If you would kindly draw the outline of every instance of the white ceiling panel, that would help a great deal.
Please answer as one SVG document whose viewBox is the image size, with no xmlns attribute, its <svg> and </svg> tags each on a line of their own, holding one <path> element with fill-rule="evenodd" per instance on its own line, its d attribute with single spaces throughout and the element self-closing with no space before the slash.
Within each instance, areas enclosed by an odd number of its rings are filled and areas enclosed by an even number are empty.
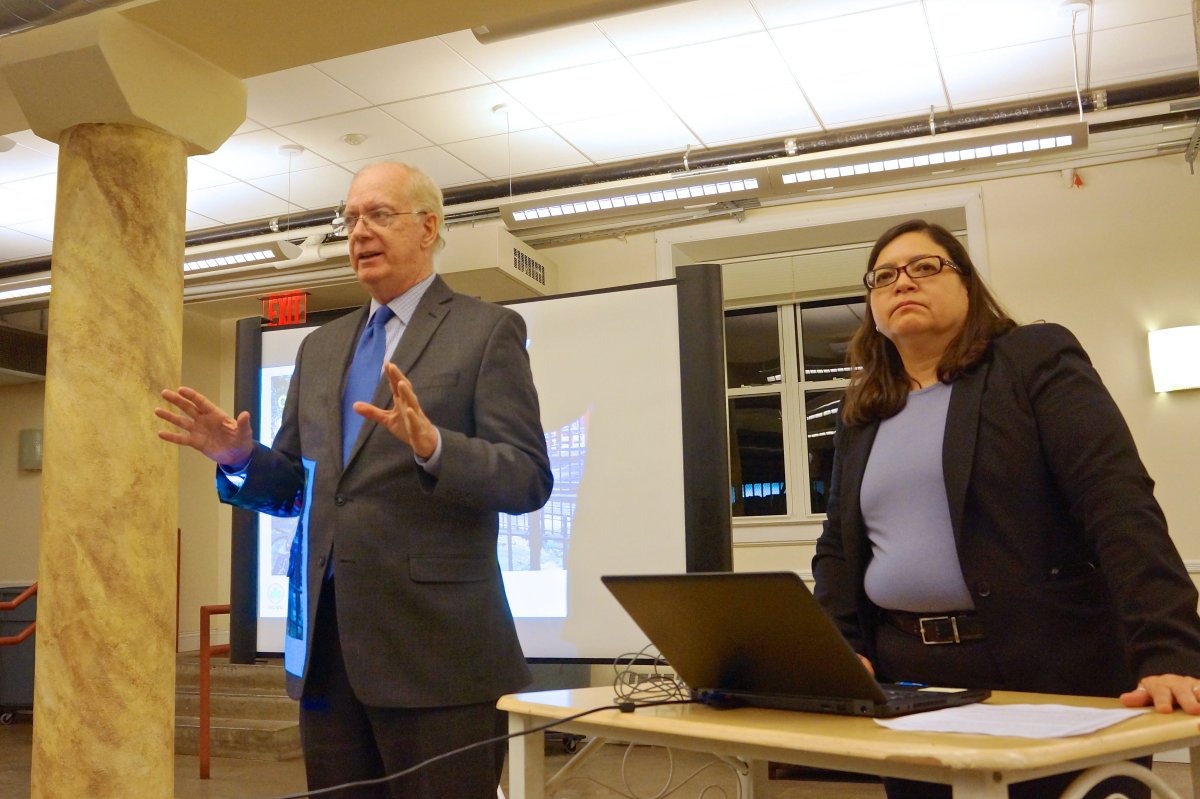
<svg viewBox="0 0 1200 799">
<path fill-rule="evenodd" d="M 667 152 L 683 153 L 687 146 L 701 143 L 670 110 L 662 110 L 638 111 L 562 124 L 554 128 L 563 138 L 590 159 L 597 162 L 639 157 Z"/>
<path fill-rule="evenodd" d="M 463 88 L 488 82 L 488 78 L 438 38 L 430 38 L 316 63 L 316 68 L 376 105 Z"/>
<path fill-rule="evenodd" d="M 815 130 L 818 126 L 806 99 L 797 85 L 791 84 L 768 87 L 748 85 L 737 93 L 710 97 L 698 97 L 679 103 L 673 103 L 672 107 L 682 120 L 707 145 L 751 140 L 781 135 L 790 135 Z"/>
<path fill-rule="evenodd" d="M 12 192 L 26 198 L 26 202 L 45 211 L 47 216 L 52 216 L 57 193 L 57 174 L 48 174 L 9 182 L 4 185 Z"/>
<path fill-rule="evenodd" d="M 794 79 L 768 34 L 761 32 L 632 57 L 633 66 L 669 104 L 708 96 L 733 94 L 750 84 L 762 86 L 794 84 Z"/>
<path fill-rule="evenodd" d="M 45 241 L 48 248 L 53 237 L 54 221 L 52 216 L 15 224 L 7 226 L 14 231 L 38 238 Z"/>
<path fill-rule="evenodd" d="M 1191 0 L 1140 0 L 1133 2 L 1118 0 L 1097 0 L 1093 12 L 1095 17 L 1094 28 L 1104 29 L 1171 17 L 1184 17 L 1190 19 L 1193 5 Z"/>
<path fill-rule="evenodd" d="M 265 126 L 272 127 L 293 122 L 340 113 L 370 106 L 370 102 L 310 65 L 246 79 L 248 117 Z"/>
<path fill-rule="evenodd" d="M 1052 38 L 1069 37 L 1071 30 L 1071 14 L 1061 3 L 1044 0 L 926 0 L 925 5 L 928 23 L 940 57 L 1031 43 Z M 1083 35 L 1087 30 L 1087 14 L 1080 14 L 1076 30 Z M 1069 54 L 1070 38 L 1063 38 Z M 1085 39 L 1081 36 L 1079 44 L 1083 46 Z"/>
<path fill-rule="evenodd" d="M 601 20 L 596 23 L 621 52 L 628 56 L 715 40 L 764 30 L 763 24 L 748 0 L 692 0 Z"/>
<path fill-rule="evenodd" d="M 192 157 L 192 161 L 244 180 L 309 168 L 327 164 L 326 160 L 312 152 L 306 151 L 294 156 L 280 152 L 281 145 L 294 145 L 294 141 L 272 130 L 264 129 L 231 137 L 214 153 Z"/>
<path fill-rule="evenodd" d="M 236 182 L 237 178 L 203 163 L 198 159 L 210 156 L 194 156 L 187 159 L 187 191 Z"/>
<path fill-rule="evenodd" d="M 447 144 L 443 147 L 473 168 L 490 178 L 497 179 L 508 175 L 540 172 L 588 164 L 589 160 L 549 128 L 539 128 L 506 135 L 495 136 Z"/>
<path fill-rule="evenodd" d="M 383 110 L 433 142 L 441 143 L 476 138 L 544 126 L 544 122 L 535 117 L 509 94 L 495 84 L 480 86 L 382 106 Z M 492 111 L 498 105 L 507 106 L 504 114 Z"/>
<path fill-rule="evenodd" d="M 912 5 L 919 6 L 919 0 L 801 0 L 750 0 L 768 27 L 774 28 L 844 16 L 850 16 L 863 12 L 898 5 Z M 867 25 L 865 21 L 857 24 Z"/>
<path fill-rule="evenodd" d="M 984 51 L 964 53 L 943 58 L 941 63 L 952 106 L 959 107 L 1018 98 L 1033 90 L 1047 95 L 1074 91 L 1074 77 L 1070 41 L 1068 37 Z M 1080 81 L 1082 85 L 1086 72 L 1081 54 L 1080 63 Z"/>
<path fill-rule="evenodd" d="M 202 215 L 188 209 L 185 215 L 185 230 L 190 231 L 214 227 L 220 224 L 217 220 Z"/>
<path fill-rule="evenodd" d="M 276 196 L 288 199 L 291 203 L 306 209 L 320 209 L 336 205 L 344 199 L 353 175 L 350 171 L 338 165 L 328 165 L 312 169 L 296 171 L 288 175 L 277 175 L 249 181 L 252 185 Z"/>
<path fill-rule="evenodd" d="M 36 219 L 43 214 L 41 209 L 33 206 L 27 197 L 0 186 L 0 220 L 3 220 L 5 225 L 10 226 Z"/>
<path fill-rule="evenodd" d="M 431 143 L 410 128 L 378 108 L 371 108 L 279 127 L 279 132 L 329 161 L 338 162 L 383 156 L 390 153 L 427 146 Z M 358 145 L 347 143 L 343 137 L 349 134 L 360 134 L 367 137 Z"/>
<path fill-rule="evenodd" d="M 57 159 L 59 147 L 57 143 L 46 140 L 36 135 L 30 130 L 26 130 L 7 134 L 7 137 L 22 146 L 44 155 L 50 156 Z"/>
<path fill-rule="evenodd" d="M 51 250 L 51 245 L 49 241 L 7 228 L 0 228 L 0 251 L 3 255 L 3 260 L 12 260 L 40 256 L 49 254 Z"/>
<path fill-rule="evenodd" d="M 505 81 L 500 84 L 527 109 L 550 125 L 644 109 L 662 107 L 662 100 L 626 60 L 616 60 Z"/>
<path fill-rule="evenodd" d="M 224 185 L 188 192 L 187 205 L 189 209 L 215 220 L 220 224 L 229 224 L 250 220 L 274 217 L 303 210 L 297 206 L 288 206 L 285 200 L 257 188 L 247 183 Z"/>
<path fill-rule="evenodd" d="M 924 69 L 937 69 L 929 34 L 920 4 L 905 4 L 852 15 L 786 27 L 771 31 L 777 45 L 803 87 L 828 75 L 883 71 L 895 68 L 904 69 L 917 64 Z"/>
<path fill-rule="evenodd" d="M 1115 84 L 1188 71 L 1195 72 L 1197 60 L 1195 29 L 1189 18 L 1175 17 L 1120 28 L 1096 31 L 1093 35 L 1091 85 Z"/>
<path fill-rule="evenodd" d="M 595 25 L 589 23 L 564 27 L 555 30 L 481 44 L 470 31 L 460 31 L 440 36 L 441 40 L 494 81 L 499 81 L 595 63 L 616 58 L 621 55 Z"/>
<path fill-rule="evenodd" d="M 36 151 L 28 147 L 19 144 L 6 152 L 0 153 L 0 184 L 6 184 L 12 181 L 48 174 L 56 173 L 57 167 L 57 157 Z"/>
<path fill-rule="evenodd" d="M 844 75 L 828 76 L 805 89 L 817 115 L 826 126 L 853 125 L 881 119 L 910 117 L 929 113 L 930 106 L 943 111 L 948 103 L 935 73 L 920 65 L 900 63 L 887 70 Z"/>
<path fill-rule="evenodd" d="M 394 161 L 411 165 L 420 169 L 441 187 L 445 187 L 480 182 L 487 179 L 483 173 L 471 167 L 441 147 L 428 147 L 387 155 L 384 160 Z M 344 164 L 353 174 L 361 168 L 380 159 L 364 159 Z"/>
</svg>

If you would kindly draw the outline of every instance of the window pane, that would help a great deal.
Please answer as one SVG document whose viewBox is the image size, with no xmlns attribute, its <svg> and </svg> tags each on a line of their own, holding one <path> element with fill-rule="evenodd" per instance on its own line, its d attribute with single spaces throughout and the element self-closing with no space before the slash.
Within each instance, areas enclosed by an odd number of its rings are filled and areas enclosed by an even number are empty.
<svg viewBox="0 0 1200 799">
<path fill-rule="evenodd" d="M 838 413 L 845 391 L 841 389 L 805 392 L 805 411 L 806 415 L 810 513 L 825 513 L 827 509 L 828 490 L 832 473 L 833 449 L 833 437 Z"/>
<path fill-rule="evenodd" d="M 816 303 L 800 305 L 800 326 L 803 349 L 801 356 L 802 380 L 813 381 L 849 378 L 848 348 L 850 340 L 858 327 L 865 312 L 865 303 L 860 299 L 844 301 Z"/>
<path fill-rule="evenodd" d="M 734 517 L 777 515 L 787 515 L 783 426 L 780 395 L 740 397 L 729 400 L 731 467 L 732 482 L 731 497 Z"/>
<path fill-rule="evenodd" d="M 725 326 L 727 369 L 727 387 L 731 388 L 777 384 L 780 380 L 781 359 L 780 355 L 777 307 L 729 311 L 725 315 Z"/>
</svg>

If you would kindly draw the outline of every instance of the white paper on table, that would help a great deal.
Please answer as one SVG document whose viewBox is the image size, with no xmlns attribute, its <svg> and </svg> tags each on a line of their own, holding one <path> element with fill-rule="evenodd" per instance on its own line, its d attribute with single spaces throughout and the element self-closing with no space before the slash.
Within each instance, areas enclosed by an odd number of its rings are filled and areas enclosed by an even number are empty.
<svg viewBox="0 0 1200 799">
<path fill-rule="evenodd" d="M 1125 709 L 1106 709 L 1074 707 L 1055 704 L 1013 704 L 995 705 L 976 703 L 968 705 L 912 714 L 892 719 L 876 719 L 877 723 L 890 729 L 902 731 L 967 733 L 1044 739 L 1084 735 L 1107 727 L 1149 711 L 1145 708 Z"/>
</svg>

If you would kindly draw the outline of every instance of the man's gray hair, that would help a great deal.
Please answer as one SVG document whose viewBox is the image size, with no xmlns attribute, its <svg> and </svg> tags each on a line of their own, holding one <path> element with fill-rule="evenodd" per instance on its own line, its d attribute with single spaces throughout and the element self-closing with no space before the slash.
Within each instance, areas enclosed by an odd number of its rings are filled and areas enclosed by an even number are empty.
<svg viewBox="0 0 1200 799">
<path fill-rule="evenodd" d="M 438 223 L 438 237 L 434 247 L 435 254 L 446 246 L 445 229 L 444 201 L 441 189 L 428 175 L 418 168 L 403 162 L 387 160 L 366 165 L 360 169 L 356 176 L 364 171 L 383 164 L 398 166 L 405 170 L 408 180 L 407 186 L 409 199 L 413 206 L 411 210 L 425 211 L 436 216 Z"/>
</svg>

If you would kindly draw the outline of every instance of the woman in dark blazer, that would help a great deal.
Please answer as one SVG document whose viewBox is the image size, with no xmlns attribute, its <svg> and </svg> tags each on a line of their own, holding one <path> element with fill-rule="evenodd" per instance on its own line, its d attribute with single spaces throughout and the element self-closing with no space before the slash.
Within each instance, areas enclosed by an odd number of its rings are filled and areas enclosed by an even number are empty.
<svg viewBox="0 0 1200 799">
<path fill-rule="evenodd" d="M 964 247 L 949 231 L 918 219 L 887 230 L 872 249 L 865 278 L 868 311 L 850 346 L 854 373 L 839 422 L 829 512 L 813 561 L 817 596 L 854 647 L 882 679 L 1069 694 L 1119 696 L 1126 705 L 1200 713 L 1200 631 L 1196 591 L 1179 557 L 1128 428 L 1077 339 L 1061 326 L 1043 323 L 1019 327 L 1004 314 L 977 274 Z M 887 780 L 888 797 L 949 796 L 942 786 Z M 1011 796 L 1058 796 L 1069 777 L 1013 785 Z M 1141 786 L 1121 786 L 1132 795 L 1148 795 Z"/>
</svg>

